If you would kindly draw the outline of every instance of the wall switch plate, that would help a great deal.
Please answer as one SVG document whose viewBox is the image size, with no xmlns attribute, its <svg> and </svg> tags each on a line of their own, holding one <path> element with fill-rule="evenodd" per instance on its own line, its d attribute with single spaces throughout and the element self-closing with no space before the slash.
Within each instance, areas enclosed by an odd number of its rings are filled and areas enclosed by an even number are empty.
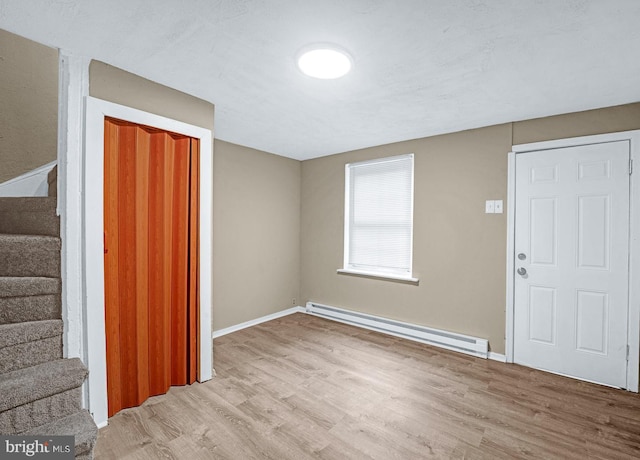
<svg viewBox="0 0 640 460">
<path fill-rule="evenodd" d="M 485 213 L 495 213 L 495 202 L 492 200 L 487 200 L 485 204 Z"/>
<path fill-rule="evenodd" d="M 503 200 L 494 200 L 494 213 L 499 213 L 499 214 L 503 213 Z"/>
</svg>

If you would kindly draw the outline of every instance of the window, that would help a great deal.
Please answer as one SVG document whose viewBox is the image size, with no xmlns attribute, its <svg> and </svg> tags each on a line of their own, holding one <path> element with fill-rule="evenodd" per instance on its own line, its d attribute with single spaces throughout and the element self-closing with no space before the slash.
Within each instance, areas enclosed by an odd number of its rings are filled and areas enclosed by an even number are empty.
<svg viewBox="0 0 640 460">
<path fill-rule="evenodd" d="M 346 164 L 345 196 L 345 242 L 344 267 L 340 272 L 352 273 L 412 280 L 413 187 L 413 153 L 370 161 Z"/>
</svg>

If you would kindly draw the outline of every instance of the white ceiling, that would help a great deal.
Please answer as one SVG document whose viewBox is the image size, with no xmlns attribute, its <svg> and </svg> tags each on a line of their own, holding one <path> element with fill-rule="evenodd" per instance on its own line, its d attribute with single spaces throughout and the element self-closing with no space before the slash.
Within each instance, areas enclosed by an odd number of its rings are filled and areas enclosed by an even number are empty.
<svg viewBox="0 0 640 460">
<path fill-rule="evenodd" d="M 505 122 L 640 101 L 640 0 L 247 0 L 0 0 L 0 28 L 51 46 L 97 59 L 214 103 L 216 107 L 215 137 L 300 160 L 349 150 Z M 299 73 L 293 60 L 299 49 L 314 42 L 331 42 L 346 48 L 356 61 L 352 73 L 336 81 L 314 80 Z"/>
</svg>

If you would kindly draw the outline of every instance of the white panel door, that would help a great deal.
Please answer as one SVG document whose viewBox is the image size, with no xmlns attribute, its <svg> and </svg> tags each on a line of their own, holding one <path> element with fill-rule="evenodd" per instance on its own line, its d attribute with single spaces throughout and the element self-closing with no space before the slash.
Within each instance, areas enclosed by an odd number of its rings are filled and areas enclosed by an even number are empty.
<svg viewBox="0 0 640 460">
<path fill-rule="evenodd" d="M 515 246 L 514 362 L 532 367 L 613 386 L 626 388 L 629 239 L 629 169 L 630 147 L 628 140 L 516 154 Z"/>
</svg>

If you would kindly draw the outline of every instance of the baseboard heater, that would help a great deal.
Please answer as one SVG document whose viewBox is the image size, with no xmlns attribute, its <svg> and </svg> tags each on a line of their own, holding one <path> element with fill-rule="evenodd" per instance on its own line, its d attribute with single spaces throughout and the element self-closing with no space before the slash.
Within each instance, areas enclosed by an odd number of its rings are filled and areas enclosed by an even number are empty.
<svg viewBox="0 0 640 460">
<path fill-rule="evenodd" d="M 483 358 L 488 358 L 488 341 L 483 339 L 398 321 L 376 316 L 311 302 L 307 302 L 305 311 L 309 314 L 395 336 Z"/>
</svg>

